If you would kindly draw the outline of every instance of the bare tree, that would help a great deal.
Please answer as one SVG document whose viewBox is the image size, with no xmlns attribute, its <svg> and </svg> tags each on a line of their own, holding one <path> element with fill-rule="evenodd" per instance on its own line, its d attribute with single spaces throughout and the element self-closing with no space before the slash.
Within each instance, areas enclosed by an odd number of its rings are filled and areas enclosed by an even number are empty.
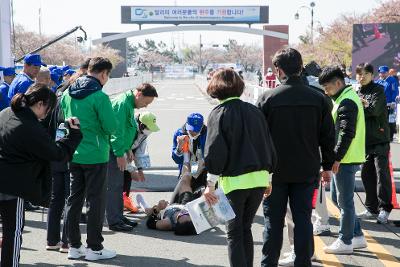
<svg viewBox="0 0 400 267">
<path fill-rule="evenodd" d="M 76 41 L 73 37 L 67 37 L 39 52 L 46 63 L 52 65 L 63 65 L 64 63 L 68 65 L 77 66 L 87 57 L 92 56 L 101 56 L 109 58 L 115 65 L 122 61 L 122 59 L 119 55 L 117 50 L 111 48 L 106 46 L 95 46 L 90 52 L 86 50 L 80 45 Z M 14 49 L 13 53 L 17 59 L 32 51 L 54 38 L 54 36 L 41 36 L 34 32 L 27 31 L 20 25 L 16 25 L 14 35 L 15 33 L 15 44 L 13 44 Z"/>
<path fill-rule="evenodd" d="M 380 6 L 373 10 L 362 15 L 346 14 L 342 14 L 332 23 L 325 29 L 319 29 L 319 36 L 314 40 L 314 44 L 307 42 L 303 42 L 297 46 L 304 58 L 305 63 L 315 59 L 320 65 L 335 64 L 344 64 L 348 66 L 351 65 L 352 47 L 352 36 L 353 24 L 366 23 L 375 23 L 379 22 L 383 23 L 400 22 L 400 0 L 390 0 L 384 2 L 382 1 Z"/>
</svg>

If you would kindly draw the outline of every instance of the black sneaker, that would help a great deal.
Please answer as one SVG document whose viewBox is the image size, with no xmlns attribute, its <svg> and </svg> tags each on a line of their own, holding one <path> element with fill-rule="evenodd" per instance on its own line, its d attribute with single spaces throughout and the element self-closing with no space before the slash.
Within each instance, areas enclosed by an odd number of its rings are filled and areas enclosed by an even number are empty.
<svg viewBox="0 0 400 267">
<path fill-rule="evenodd" d="M 128 232 L 133 230 L 133 227 L 124 223 L 125 222 L 119 222 L 119 223 L 111 225 L 109 227 L 110 230 L 118 232 Z"/>
<path fill-rule="evenodd" d="M 122 221 L 124 224 L 134 227 L 135 227 L 139 224 L 135 221 L 133 221 L 124 216 L 123 215 Z"/>
</svg>

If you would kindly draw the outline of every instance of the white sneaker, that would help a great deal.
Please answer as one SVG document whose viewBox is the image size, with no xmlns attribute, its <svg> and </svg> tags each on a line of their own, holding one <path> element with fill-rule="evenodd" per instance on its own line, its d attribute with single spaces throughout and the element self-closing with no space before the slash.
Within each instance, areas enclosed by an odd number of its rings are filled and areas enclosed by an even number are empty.
<svg viewBox="0 0 400 267">
<path fill-rule="evenodd" d="M 383 224 L 387 224 L 388 222 L 388 218 L 390 214 L 390 213 L 384 210 L 381 210 L 377 218 L 377 222 Z"/>
<path fill-rule="evenodd" d="M 70 247 L 68 251 L 68 259 L 78 259 L 84 256 L 86 256 L 87 251 L 85 247 L 82 244 L 80 248 L 76 248 Z"/>
<path fill-rule="evenodd" d="M 116 257 L 116 251 L 110 250 L 108 250 L 104 248 L 102 250 L 96 251 L 91 250 L 93 249 L 88 248 L 87 251 L 85 258 L 86 260 L 91 261 L 101 260 L 106 259 L 110 259 Z"/>
<path fill-rule="evenodd" d="M 353 246 L 352 244 L 348 245 L 344 244 L 342 240 L 338 238 L 336 241 L 329 246 L 325 246 L 324 248 L 324 252 L 328 254 L 352 254 L 353 252 Z"/>
<path fill-rule="evenodd" d="M 362 212 L 357 215 L 358 218 L 363 219 L 375 219 L 377 216 L 377 214 L 374 214 L 367 210 L 366 210 Z"/>
<path fill-rule="evenodd" d="M 316 236 L 327 236 L 331 235 L 330 226 L 331 225 L 324 225 L 316 223 L 313 226 L 313 235 Z"/>
<path fill-rule="evenodd" d="M 363 234 L 362 236 L 353 237 L 352 241 L 353 249 L 360 249 L 365 248 L 367 247 L 367 243 L 365 238 Z"/>
<path fill-rule="evenodd" d="M 296 255 L 295 255 L 294 251 L 290 252 L 285 254 L 290 254 L 288 255 L 284 258 L 285 259 L 279 260 L 279 265 L 282 266 L 294 266 L 294 263 Z"/>
<path fill-rule="evenodd" d="M 136 197 L 136 201 L 137 203 L 144 212 L 147 208 L 151 208 L 150 207 L 145 201 L 142 195 L 141 194 L 137 194 Z"/>
<path fill-rule="evenodd" d="M 294 249 L 291 250 L 291 251 L 283 253 L 283 257 L 287 258 L 288 257 L 293 254 L 294 254 Z"/>
</svg>

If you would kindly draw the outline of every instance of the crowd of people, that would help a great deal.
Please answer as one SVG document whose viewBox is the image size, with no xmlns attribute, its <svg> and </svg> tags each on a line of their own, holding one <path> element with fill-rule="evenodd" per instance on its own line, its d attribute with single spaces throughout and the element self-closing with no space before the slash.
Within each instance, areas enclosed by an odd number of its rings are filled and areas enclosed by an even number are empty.
<svg viewBox="0 0 400 267">
<path fill-rule="evenodd" d="M 328 66 L 319 71 L 318 86 L 310 85 L 305 77 L 302 56 L 296 49 L 288 48 L 277 51 L 273 59 L 274 72 L 268 69 L 269 75 L 279 81 L 274 89 L 265 91 L 254 106 L 240 99 L 246 85 L 240 74 L 229 68 L 216 70 L 210 78 L 206 92 L 220 103 L 211 111 L 206 123 L 201 113 L 190 113 L 182 126 L 173 135 L 171 157 L 179 169 L 178 183 L 169 200 L 160 200 L 155 206 L 149 206 L 140 194 L 136 195 L 137 205 L 147 214 L 146 225 L 149 229 L 171 231 L 178 235 L 196 235 L 196 230 L 185 205 L 202 195 L 210 206 L 217 203 L 216 187 L 220 188 L 226 196 L 236 216 L 226 224 L 229 262 L 230 266 L 253 266 L 254 248 L 251 227 L 258 208 L 262 204 L 265 221 L 261 266 L 311 266 L 314 258 L 314 235 L 330 235 L 329 216 L 325 201 L 325 186 L 330 183 L 331 198 L 341 213 L 338 239 L 324 248 L 325 253 L 338 254 L 352 254 L 354 250 L 368 247 L 361 228 L 360 219 L 375 219 L 380 223 L 387 223 L 392 208 L 389 163 L 390 142 L 393 138 L 393 117 L 398 99 L 398 81 L 392 79 L 386 66 L 378 67 L 380 80 L 374 81 L 374 67 L 368 63 L 360 63 L 355 71 L 360 87 L 358 92 L 345 82 L 345 75 L 339 66 Z M 38 54 L 29 54 L 25 58 L 23 71 L 16 75 L 14 68 L 2 68 L 4 81 L 0 88 L 0 173 L 0 212 L 3 229 L 1 256 L 1 266 L 18 266 L 19 262 L 25 216 L 24 211 L 27 205 L 48 207 L 47 238 L 46 249 L 67 253 L 69 259 L 85 259 L 91 261 L 114 258 L 118 252 L 104 248 L 102 231 L 105 218 L 110 231 L 130 232 L 138 223 L 124 216 L 124 206 L 135 212 L 139 209 L 131 201 L 131 180 L 145 181 L 143 169 L 148 168 L 147 137 L 159 130 L 155 114 L 147 111 L 136 114 L 135 109 L 147 108 L 158 96 L 156 88 L 148 83 L 144 83 L 111 99 L 102 89 L 107 82 L 113 66 L 107 58 L 97 57 L 88 59 L 75 71 L 68 67 L 47 67 Z M 355 175 L 359 169 L 366 192 L 366 210 L 356 216 L 354 201 Z M 283 230 L 286 223 L 292 250 L 279 261 L 283 242 Z M 85 246 L 82 242 L 79 225 L 85 205 L 86 209 L 87 237 Z M 318 199 L 313 216 L 313 195 L 318 191 Z"/>
</svg>

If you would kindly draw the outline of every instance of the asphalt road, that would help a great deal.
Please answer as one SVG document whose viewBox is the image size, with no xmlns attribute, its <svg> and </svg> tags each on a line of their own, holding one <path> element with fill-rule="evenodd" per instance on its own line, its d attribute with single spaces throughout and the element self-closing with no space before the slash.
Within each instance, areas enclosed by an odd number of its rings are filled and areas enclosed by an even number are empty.
<svg viewBox="0 0 400 267">
<path fill-rule="evenodd" d="M 104 226 L 105 248 L 116 249 L 118 256 L 114 259 L 95 263 L 82 261 L 75 261 L 67 260 L 66 255 L 55 252 L 49 252 L 45 250 L 46 235 L 46 216 L 35 212 L 27 212 L 26 217 L 26 223 L 21 260 L 22 266 L 132 266 L 228 266 L 227 251 L 224 226 L 220 227 L 193 237 L 176 237 L 173 233 L 148 230 L 143 222 L 144 214 L 127 215 L 138 220 L 140 224 L 132 233 L 117 233 L 111 232 Z M 146 183 L 134 183 L 132 189 L 136 191 L 148 191 L 142 193 L 147 201 L 152 204 L 156 203 L 159 199 L 169 199 L 171 190 L 176 182 L 177 173 L 173 162 L 170 156 L 173 132 L 183 125 L 188 114 L 192 112 L 201 112 L 206 119 L 213 106 L 194 83 L 190 81 L 164 81 L 155 83 L 159 93 L 159 98 L 147 109 L 157 114 L 157 120 L 161 130 L 149 138 L 149 148 L 153 169 L 146 171 Z M 400 229 L 393 226 L 387 226 L 389 229 L 372 221 L 362 223 L 369 245 L 368 249 L 359 250 L 352 256 L 333 256 L 322 253 L 323 246 L 332 242 L 338 233 L 338 211 L 333 205 L 329 205 L 333 237 L 315 238 L 316 254 L 319 260 L 314 262 L 315 266 L 400 266 L 400 239 L 389 231 L 394 231 L 400 236 Z M 259 266 L 261 256 L 263 221 L 261 206 L 253 223 L 253 232 L 255 247 L 255 257 L 254 266 Z M 389 218 L 400 220 L 400 210 L 394 210 Z M 357 212 L 363 211 L 362 203 L 355 197 Z M 400 154 L 399 147 L 395 145 L 394 158 L 398 159 Z M 289 250 L 286 234 L 282 253 Z M 82 225 L 83 238 L 85 238 L 86 226 Z M 360 195 L 363 200 L 365 196 L 361 191 Z"/>
</svg>

